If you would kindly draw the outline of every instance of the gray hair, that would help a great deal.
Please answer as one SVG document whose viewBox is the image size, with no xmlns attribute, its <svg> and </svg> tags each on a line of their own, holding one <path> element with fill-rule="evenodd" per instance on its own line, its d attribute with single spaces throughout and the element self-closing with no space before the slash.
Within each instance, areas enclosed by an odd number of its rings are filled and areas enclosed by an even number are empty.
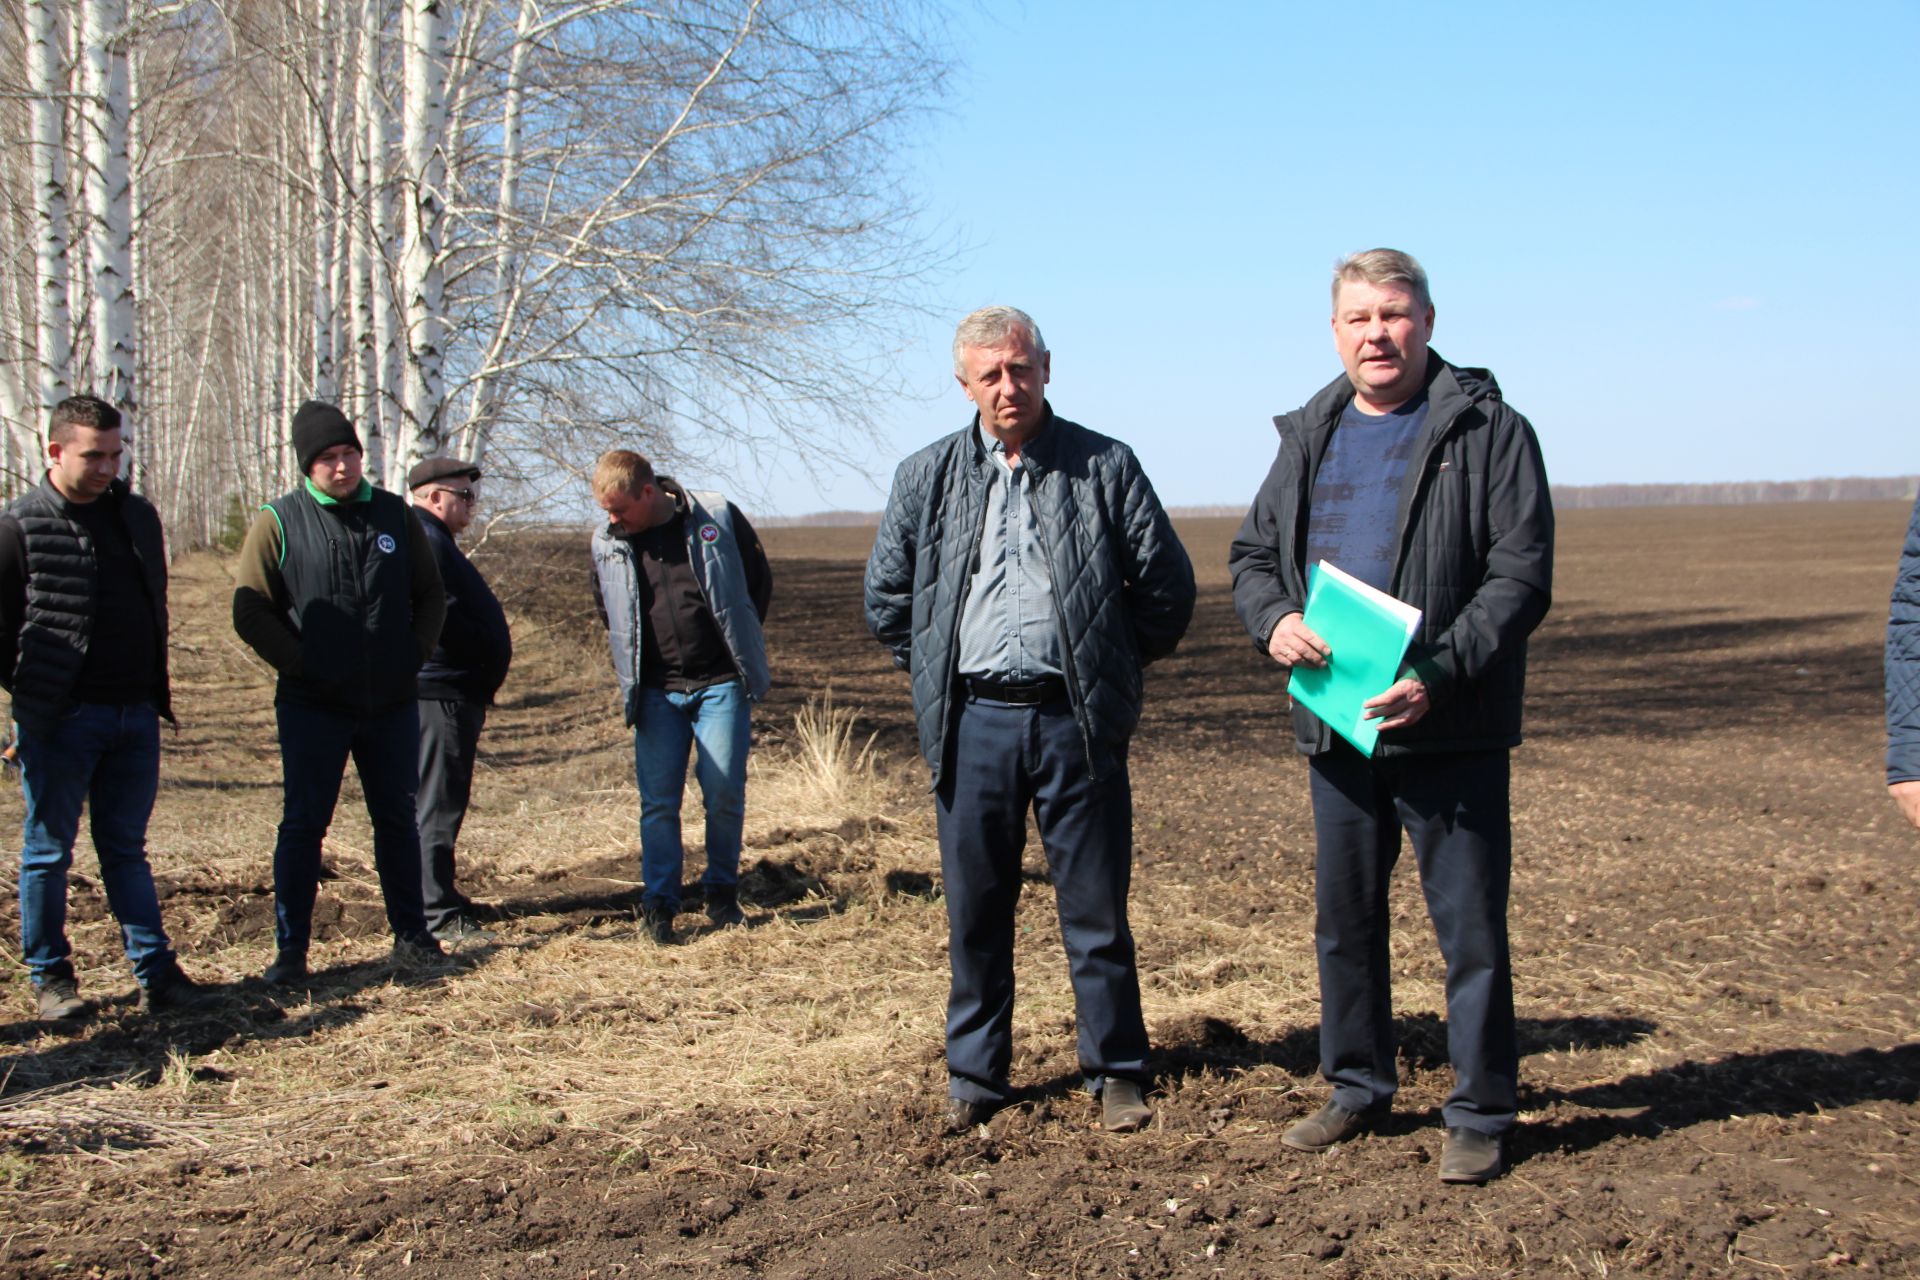
<svg viewBox="0 0 1920 1280">
<path fill-rule="evenodd" d="M 1333 302 L 1337 308 L 1340 288 L 1346 282 L 1364 281 L 1377 287 L 1392 284 L 1404 285 L 1413 293 L 1418 304 L 1425 309 L 1432 306 L 1427 275 L 1419 263 L 1410 255 L 1401 251 L 1387 248 L 1376 248 L 1348 256 L 1336 263 L 1331 287 Z"/>
<path fill-rule="evenodd" d="M 955 373 L 963 377 L 962 350 L 969 347 L 990 347 L 1003 344 L 1015 329 L 1023 330 L 1030 339 L 1036 356 L 1046 355 L 1047 348 L 1037 323 L 1025 312 L 1009 306 L 988 306 L 976 310 L 965 317 L 957 328 L 952 348 Z"/>
</svg>

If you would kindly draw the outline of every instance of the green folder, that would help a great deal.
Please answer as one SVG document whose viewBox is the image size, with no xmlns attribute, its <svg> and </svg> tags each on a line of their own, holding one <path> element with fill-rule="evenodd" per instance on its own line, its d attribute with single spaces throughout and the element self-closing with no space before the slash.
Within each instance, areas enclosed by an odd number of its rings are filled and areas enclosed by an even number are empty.
<svg viewBox="0 0 1920 1280">
<path fill-rule="evenodd" d="M 1420 622 L 1420 611 L 1323 560 L 1313 567 L 1302 622 L 1324 640 L 1332 653 L 1325 667 L 1295 666 L 1287 686 L 1294 700 L 1307 708 L 1370 758 L 1379 734 L 1378 721 L 1364 718 L 1362 703 L 1385 692 L 1399 677 L 1401 664 Z"/>
</svg>

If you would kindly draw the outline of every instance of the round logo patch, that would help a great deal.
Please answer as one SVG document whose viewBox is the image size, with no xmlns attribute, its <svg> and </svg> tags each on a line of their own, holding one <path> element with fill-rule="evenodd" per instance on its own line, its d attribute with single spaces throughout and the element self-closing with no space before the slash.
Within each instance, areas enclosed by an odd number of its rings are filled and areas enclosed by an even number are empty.
<svg viewBox="0 0 1920 1280">
<path fill-rule="evenodd" d="M 720 532 L 714 523 L 706 523 L 699 528 L 698 535 L 702 541 L 710 544 L 716 542 L 720 536 Z"/>
<path fill-rule="evenodd" d="M 395 539 L 389 534 L 381 533 L 376 540 L 376 545 L 381 552 L 388 554 L 394 553 L 398 547 Z"/>
</svg>

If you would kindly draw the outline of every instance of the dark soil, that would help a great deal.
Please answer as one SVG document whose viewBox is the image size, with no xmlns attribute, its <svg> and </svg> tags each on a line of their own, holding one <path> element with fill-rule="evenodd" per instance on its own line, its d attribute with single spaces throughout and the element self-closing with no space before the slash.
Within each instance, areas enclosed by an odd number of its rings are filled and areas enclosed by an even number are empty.
<svg viewBox="0 0 1920 1280">
<path fill-rule="evenodd" d="M 1312 1010 L 1277 1036 L 1206 1014 L 1152 1025 L 1159 1065 L 1151 1128 L 1126 1138 L 1099 1132 L 1072 1070 L 1071 1035 L 1023 1038 L 1013 1068 L 1024 1099 L 969 1137 L 937 1136 L 944 1076 L 931 1060 L 910 1092 L 821 1099 L 799 1115 L 734 1114 L 693 1104 L 639 1157 L 567 1127 L 532 1127 L 507 1151 L 370 1174 L 350 1157 L 297 1167 L 235 1169 L 213 1148 L 158 1166 L 137 1197 L 66 1196 L 0 1235 L 0 1271 L 18 1275 L 738 1276 L 1792 1276 L 1920 1274 L 1919 834 L 1900 826 L 1881 785 L 1880 638 L 1905 509 L 1890 504 L 1577 512 L 1564 520 L 1556 607 L 1534 645 L 1528 743 L 1516 754 L 1514 944 L 1522 1032 L 1523 1116 L 1508 1176 L 1484 1188 L 1442 1187 L 1435 1178 L 1448 1073 L 1442 1010 L 1403 1004 L 1400 1106 L 1380 1132 L 1317 1157 L 1284 1149 L 1279 1133 L 1322 1100 Z M 1222 567 L 1228 523 L 1183 525 L 1204 585 L 1193 629 L 1177 656 L 1151 669 L 1148 713 L 1134 744 L 1139 886 L 1179 885 L 1193 916 L 1135 915 L 1149 989 L 1199 928 L 1247 929 L 1311 953 L 1311 828 L 1276 677 L 1234 621 Z M 759 717 L 773 740 L 809 690 L 829 682 L 895 757 L 913 751 L 905 686 L 859 621 L 860 534 L 779 529 L 773 644 L 782 686 Z M 516 615 L 558 632 L 584 624 L 577 547 L 528 539 L 492 567 L 514 585 Z M 588 921 L 632 912 L 631 864 L 568 865 L 548 882 L 491 894 L 509 919 L 520 909 Z M 749 849 L 750 897 L 768 906 L 832 884 L 833 870 L 785 850 Z M 130 1069 L 212 1046 L 156 1043 L 129 1014 L 110 1010 L 87 1061 Z M 230 931 L 265 929 L 266 884 L 203 884 L 179 877 L 168 891 L 217 900 Z M 15 1022 L 6 1097 L 46 1083 L 59 1043 Z M 1406 865 L 1396 947 L 1410 972 L 1430 979 L 1438 963 Z M 0 1128 L 0 1177 L 33 1178 L 32 1136 Z M 520 693 L 557 718 L 593 714 L 556 688 Z M 342 906 L 326 927 L 378 935 L 378 916 Z M 161 804 L 183 803 L 192 768 L 173 759 Z M 1059 964 L 1055 942 L 1023 950 L 1021 964 Z M 239 784 L 272 785 L 277 762 L 265 759 Z"/>
</svg>

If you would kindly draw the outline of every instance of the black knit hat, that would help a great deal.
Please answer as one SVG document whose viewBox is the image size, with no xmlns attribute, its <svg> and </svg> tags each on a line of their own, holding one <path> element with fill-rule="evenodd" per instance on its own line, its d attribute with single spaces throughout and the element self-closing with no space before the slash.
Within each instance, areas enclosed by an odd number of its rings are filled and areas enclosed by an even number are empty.
<svg viewBox="0 0 1920 1280">
<path fill-rule="evenodd" d="M 322 452 L 337 445 L 348 444 L 361 451 L 365 451 L 353 425 L 337 407 L 317 400 L 309 400 L 301 405 L 293 416 L 291 438 L 302 474 L 309 474 L 314 459 Z"/>
</svg>

